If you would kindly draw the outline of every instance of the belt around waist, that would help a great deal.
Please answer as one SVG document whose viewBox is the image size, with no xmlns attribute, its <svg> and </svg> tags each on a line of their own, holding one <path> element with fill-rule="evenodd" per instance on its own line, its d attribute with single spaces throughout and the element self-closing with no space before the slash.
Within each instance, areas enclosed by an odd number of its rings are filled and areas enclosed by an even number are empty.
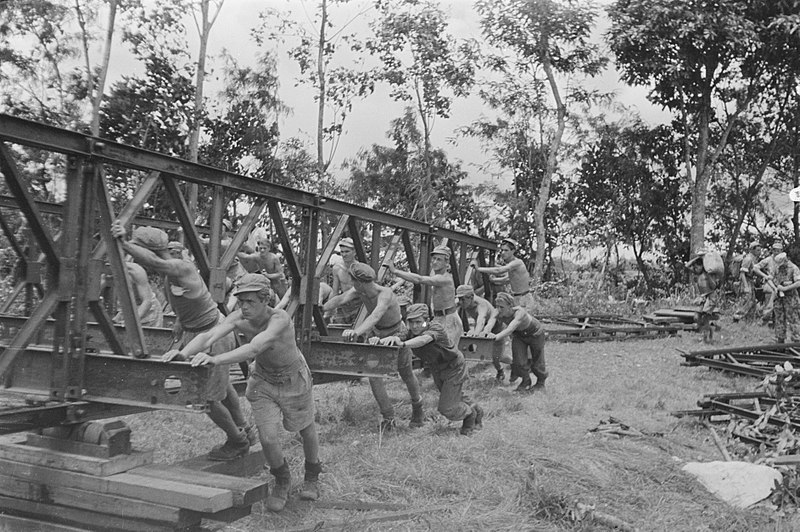
<svg viewBox="0 0 800 532">
<path fill-rule="evenodd" d="M 456 306 L 452 306 L 444 310 L 434 310 L 433 312 L 434 316 L 443 316 L 455 313 L 456 311 Z"/>
<path fill-rule="evenodd" d="M 527 290 L 519 293 L 513 293 L 512 295 L 515 297 L 523 296 L 529 294 L 531 290 Z"/>
<path fill-rule="evenodd" d="M 192 333 L 204 332 L 214 327 L 218 322 L 218 320 L 214 320 L 208 324 L 198 327 L 190 327 L 184 326 L 182 327 L 184 331 Z"/>
</svg>

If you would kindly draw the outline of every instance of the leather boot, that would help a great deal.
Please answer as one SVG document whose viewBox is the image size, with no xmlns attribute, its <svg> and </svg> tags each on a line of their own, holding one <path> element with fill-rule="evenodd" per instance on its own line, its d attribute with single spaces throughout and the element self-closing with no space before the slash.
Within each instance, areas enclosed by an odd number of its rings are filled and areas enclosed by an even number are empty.
<svg viewBox="0 0 800 532">
<path fill-rule="evenodd" d="M 314 501 L 319 498 L 319 475 L 322 470 L 320 462 L 312 463 L 305 461 L 305 470 L 304 483 L 299 495 L 300 499 Z"/>
<path fill-rule="evenodd" d="M 418 428 L 424 426 L 424 415 L 423 404 L 421 400 L 416 403 L 412 403 L 412 414 L 411 419 L 409 425 L 410 428 Z"/>
<path fill-rule="evenodd" d="M 461 435 L 469 436 L 474 432 L 475 422 L 477 415 L 475 408 L 473 407 L 470 412 L 468 416 L 463 419 L 462 426 L 460 430 Z"/>
<path fill-rule="evenodd" d="M 285 460 L 283 465 L 277 468 L 271 468 L 271 472 L 275 479 L 275 484 L 272 490 L 266 500 L 266 506 L 269 511 L 275 512 L 279 512 L 283 510 L 287 502 L 291 484 L 291 475 L 289 467 Z"/>
</svg>

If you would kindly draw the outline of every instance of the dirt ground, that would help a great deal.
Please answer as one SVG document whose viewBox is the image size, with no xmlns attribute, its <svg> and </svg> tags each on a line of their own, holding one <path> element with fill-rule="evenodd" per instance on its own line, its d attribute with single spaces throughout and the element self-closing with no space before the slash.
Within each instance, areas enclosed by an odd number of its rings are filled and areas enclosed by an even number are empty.
<svg viewBox="0 0 800 532">
<path fill-rule="evenodd" d="M 298 530 L 604 530 L 615 524 L 639 530 L 711 530 L 740 531 L 765 530 L 800 530 L 800 521 L 792 510 L 780 512 L 766 504 L 739 511 L 713 496 L 679 468 L 690 461 L 708 462 L 722 459 L 707 428 L 693 418 L 676 418 L 671 412 L 694 408 L 704 393 L 753 390 L 758 379 L 731 376 L 703 367 L 685 367 L 680 352 L 709 349 L 694 332 L 683 332 L 680 336 L 653 340 L 571 343 L 550 342 L 545 349 L 550 376 L 545 394 L 514 394 L 512 384 L 494 384 L 494 369 L 485 364 L 472 365 L 468 393 L 487 410 L 483 430 L 468 438 L 458 435 L 459 423 L 450 423 L 436 412 L 436 394 L 431 379 L 422 380 L 428 422 L 420 429 L 409 429 L 410 405 L 406 390 L 398 378 L 387 386 L 402 420 L 397 431 L 386 434 L 377 431 L 379 414 L 366 382 L 325 384 L 315 387 L 324 469 L 322 501 L 373 504 L 375 509 L 358 511 L 323 508 L 291 498 L 285 512 L 275 515 L 256 503 L 250 516 L 230 524 L 203 522 L 206 529 L 227 531 Z M 204 416 L 160 412 L 128 417 L 136 446 L 156 448 L 156 461 L 171 462 L 204 452 L 222 436 Z M 772 343 L 771 331 L 763 326 L 736 324 L 724 320 L 714 348 Z M 286 433 L 284 443 L 296 485 L 302 480 L 302 447 L 294 436 Z M 613 418 L 641 433 L 623 436 L 591 431 Z"/>
</svg>

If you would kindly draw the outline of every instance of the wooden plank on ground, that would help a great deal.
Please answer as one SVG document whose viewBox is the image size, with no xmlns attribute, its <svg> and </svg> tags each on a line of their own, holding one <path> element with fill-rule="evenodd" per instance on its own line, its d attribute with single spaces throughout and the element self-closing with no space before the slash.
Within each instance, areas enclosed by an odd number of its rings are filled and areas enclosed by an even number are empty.
<svg viewBox="0 0 800 532">
<path fill-rule="evenodd" d="M 83 525 L 90 527 L 94 530 L 109 530 L 129 532 L 174 532 L 175 528 L 167 524 L 163 524 L 152 521 L 127 519 L 108 514 L 103 514 L 86 510 L 29 501 L 17 498 L 0 496 L 0 508 L 9 510 L 31 516 L 42 518 L 49 518 L 61 523 Z"/>
<path fill-rule="evenodd" d="M 255 475 L 260 472 L 265 465 L 266 461 L 260 445 L 256 445 L 251 448 L 248 454 L 235 460 L 225 461 L 213 461 L 208 459 L 207 455 L 203 455 L 195 457 L 173 464 L 187 469 L 240 477 L 249 477 Z"/>
<path fill-rule="evenodd" d="M 145 478 L 124 473 L 105 477 L 101 477 L 47 467 L 0 459 L 0 471 L 7 475 L 28 480 L 45 482 L 49 485 L 71 487 L 99 493 L 116 495 L 183 508 L 200 512 L 214 513 L 229 508 L 233 505 L 233 495 L 230 491 L 178 482 Z"/>
<path fill-rule="evenodd" d="M 236 476 L 200 471 L 173 465 L 153 464 L 130 470 L 127 474 L 159 479 L 172 480 L 197 485 L 229 490 L 233 495 L 233 506 L 248 506 L 258 501 L 265 499 L 267 495 L 267 479 L 257 479 L 241 478 Z"/>
<path fill-rule="evenodd" d="M 79 528 L 67 525 L 63 525 L 32 518 L 0 513 L 0 530 L 6 531 L 23 532 L 87 532 L 86 528 Z"/>
<path fill-rule="evenodd" d="M 233 522 L 248 516 L 251 514 L 251 506 L 239 506 L 237 507 L 233 507 L 214 513 L 201 513 L 203 519 L 210 519 L 215 521 L 228 522 L 228 523 Z"/>
<path fill-rule="evenodd" d="M 28 445 L 21 443 L 0 443 L 0 458 L 13 461 L 84 473 L 102 477 L 116 474 L 153 462 L 153 450 L 134 451 L 129 455 L 120 455 L 109 458 L 100 458 L 67 453 Z"/>
<path fill-rule="evenodd" d="M 41 435 L 32 433 L 27 433 L 25 444 L 32 447 L 38 447 L 66 453 L 83 455 L 98 458 L 111 458 L 111 449 L 107 446 L 87 443 L 79 441 Z"/>
<path fill-rule="evenodd" d="M 149 520 L 161 522 L 179 527 L 185 527 L 200 523 L 201 513 L 145 501 L 62 486 L 55 486 L 48 483 L 21 479 L 0 474 L 0 495 L 19 498 L 35 502 L 65 506 L 106 514 L 112 514 L 118 517 L 137 519 L 145 517 Z"/>
</svg>

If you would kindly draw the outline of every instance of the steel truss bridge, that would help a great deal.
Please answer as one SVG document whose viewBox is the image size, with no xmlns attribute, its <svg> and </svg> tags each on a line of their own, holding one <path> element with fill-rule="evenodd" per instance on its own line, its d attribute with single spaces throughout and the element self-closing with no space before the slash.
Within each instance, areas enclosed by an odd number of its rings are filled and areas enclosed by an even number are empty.
<svg viewBox="0 0 800 532">
<path fill-rule="evenodd" d="M 330 335 L 317 302 L 321 278 L 339 240 L 345 235 L 353 238 L 357 259 L 372 266 L 382 281 L 392 260 L 404 261 L 411 272 L 428 273 L 430 250 L 442 243 L 452 250 L 450 267 L 456 286 L 473 273 L 468 264 L 475 259 L 482 265 L 492 264 L 497 245 L 492 241 L 303 191 L 79 133 L 0 114 L 0 169 L 8 189 L 0 197 L 0 229 L 17 258 L 17 275 L 9 295 L 0 304 L 0 373 L 4 380 L 3 398 L 25 398 L 21 405 L 9 399 L 0 413 L 0 434 L 116 416 L 154 409 L 205 410 L 207 401 L 222 397 L 223 368 L 192 368 L 188 362 L 165 363 L 156 359 L 166 348 L 168 330 L 141 327 L 120 244 L 109 234 L 112 221 L 183 230 L 184 242 L 217 303 L 224 310 L 226 272 L 254 227 L 270 224 L 284 256 L 294 296 L 288 308 L 295 320 L 298 342 L 318 383 L 337 379 L 396 374 L 397 348 L 346 342 Z M 198 227 L 180 189 L 189 182 L 198 185 L 207 208 L 199 213 L 208 223 Z M 101 276 L 105 270 L 113 275 L 113 292 L 124 320 L 124 326 L 114 326 L 101 290 Z M 246 214 L 227 247 L 220 244 L 229 205 L 245 206 Z M 169 199 L 175 218 L 157 221 L 148 211 L 155 195 Z M 45 171 L 53 184 L 63 187 L 63 199 L 47 198 L 38 179 Z M 416 286 L 414 301 L 428 301 L 428 289 Z M 123 204 L 114 200 L 121 192 L 129 199 Z"/>
</svg>

